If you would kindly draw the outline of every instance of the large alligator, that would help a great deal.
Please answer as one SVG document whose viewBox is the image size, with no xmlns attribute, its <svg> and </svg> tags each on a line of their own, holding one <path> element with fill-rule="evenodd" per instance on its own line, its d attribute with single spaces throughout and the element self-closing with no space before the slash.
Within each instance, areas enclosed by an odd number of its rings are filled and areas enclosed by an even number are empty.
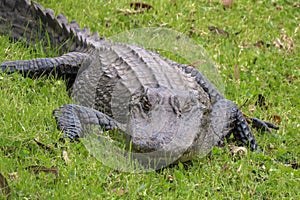
<svg viewBox="0 0 300 200">
<path fill-rule="evenodd" d="M 185 161 L 190 159 L 195 155 L 206 154 L 213 146 L 218 145 L 232 134 L 236 140 L 248 145 L 252 151 L 258 149 L 257 143 L 242 112 L 233 102 L 227 99 L 196 69 L 188 65 L 180 64 L 168 59 L 164 58 L 157 53 L 145 49 L 139 46 L 115 43 L 90 33 L 89 29 L 80 29 L 78 24 L 74 21 L 69 23 L 64 15 L 55 16 L 52 10 L 42 8 L 40 4 L 26 0 L 0 0 L 0 33 L 9 35 L 13 40 L 17 41 L 25 38 L 28 44 L 34 44 L 38 41 L 43 41 L 44 45 L 58 49 L 62 56 L 51 58 L 40 58 L 29 60 L 0 62 L 1 71 L 7 73 L 18 72 L 30 77 L 53 74 L 66 79 L 71 86 L 72 96 L 76 104 L 66 104 L 53 112 L 59 129 L 63 131 L 64 135 L 72 140 L 76 140 L 95 130 L 100 134 L 105 130 L 117 129 L 124 133 L 133 151 L 141 153 L 158 152 L 154 155 L 162 154 L 172 156 L 172 161 L 162 163 L 166 165 L 176 161 Z M 270 128 L 279 128 L 271 123 L 254 118 L 249 118 L 250 123 L 256 128 L 270 131 Z"/>
</svg>

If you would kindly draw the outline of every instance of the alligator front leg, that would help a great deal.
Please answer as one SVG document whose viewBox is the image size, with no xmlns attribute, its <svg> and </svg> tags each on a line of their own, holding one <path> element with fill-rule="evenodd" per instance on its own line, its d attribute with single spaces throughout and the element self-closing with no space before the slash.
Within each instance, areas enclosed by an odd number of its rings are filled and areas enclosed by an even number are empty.
<svg viewBox="0 0 300 200">
<path fill-rule="evenodd" d="M 54 115 L 58 125 L 58 129 L 63 131 L 65 136 L 71 139 L 71 141 L 76 140 L 80 137 L 84 137 L 84 134 L 86 134 L 90 131 L 94 131 L 95 128 L 100 132 L 114 129 L 118 127 L 116 122 L 110 117 L 97 110 L 90 108 L 82 106 L 71 104 L 67 104 L 53 111 L 53 115 Z M 91 127 L 93 130 L 90 130 Z"/>
<path fill-rule="evenodd" d="M 258 146 L 253 134 L 250 129 L 250 127 L 245 117 L 235 104 L 229 100 L 225 99 L 222 99 L 214 104 L 212 113 L 211 114 L 211 128 L 218 137 L 220 142 L 225 138 L 227 138 L 233 133 L 236 141 L 239 141 L 250 146 L 251 151 L 258 149 Z M 250 118 L 251 124 L 254 128 L 266 131 L 271 132 L 271 128 L 278 129 L 278 127 L 272 123 L 263 121 L 256 118 Z"/>
<path fill-rule="evenodd" d="M 242 113 L 238 108 L 232 101 L 225 99 L 221 99 L 213 105 L 213 109 L 210 116 L 211 122 L 211 131 L 212 129 L 216 138 L 217 136 L 216 142 L 222 143 L 224 139 L 229 137 L 233 133 L 236 140 L 250 146 L 251 150 L 256 150 L 258 147 L 257 143 L 255 139 L 245 118 Z"/>
</svg>

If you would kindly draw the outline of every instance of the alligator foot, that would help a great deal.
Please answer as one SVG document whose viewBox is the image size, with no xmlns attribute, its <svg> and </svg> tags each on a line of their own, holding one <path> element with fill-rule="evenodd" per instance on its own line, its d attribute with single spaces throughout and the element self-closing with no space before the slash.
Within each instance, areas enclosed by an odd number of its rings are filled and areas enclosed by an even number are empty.
<svg viewBox="0 0 300 200">
<path fill-rule="evenodd" d="M 94 109 L 82 106 L 71 104 L 67 104 L 53 111 L 53 115 L 54 115 L 57 122 L 58 129 L 64 131 L 64 136 L 70 138 L 71 141 L 78 140 L 79 137 L 84 137 L 84 134 L 95 130 L 100 132 L 114 129 L 118 128 L 115 121 L 107 115 L 100 112 Z"/>
<path fill-rule="evenodd" d="M 255 118 L 250 118 L 250 120 L 252 127 L 257 129 L 258 130 L 266 131 L 270 133 L 272 133 L 271 129 L 279 130 L 278 129 L 280 128 L 274 124 L 270 122 L 265 121 Z"/>
</svg>

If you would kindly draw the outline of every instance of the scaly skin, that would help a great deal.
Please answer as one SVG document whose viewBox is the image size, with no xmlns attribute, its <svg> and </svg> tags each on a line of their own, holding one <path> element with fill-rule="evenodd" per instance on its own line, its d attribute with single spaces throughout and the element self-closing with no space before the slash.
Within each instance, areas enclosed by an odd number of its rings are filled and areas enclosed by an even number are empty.
<svg viewBox="0 0 300 200">
<path fill-rule="evenodd" d="M 90 125 L 97 129 L 100 135 L 102 129 L 108 130 L 117 129 L 125 133 L 136 152 L 148 152 L 163 151 L 176 156 L 176 160 L 185 161 L 196 155 L 204 155 L 214 146 L 219 144 L 227 137 L 233 133 L 236 139 L 250 146 L 250 150 L 256 150 L 258 146 L 246 120 L 242 113 L 233 102 L 227 99 L 196 69 L 188 65 L 180 64 L 162 57 L 158 54 L 135 45 L 116 44 L 99 37 L 97 34 L 91 35 L 88 29 L 80 29 L 75 21 L 69 23 L 63 15 L 55 17 L 52 10 L 43 8 L 37 3 L 21 0 L 1 0 L 0 5 L 0 33 L 10 35 L 12 39 L 17 40 L 25 38 L 29 44 L 34 44 L 38 39 L 54 48 L 58 46 L 62 56 L 54 58 L 41 58 L 25 61 L 13 61 L 0 63 L 2 72 L 10 73 L 17 72 L 30 76 L 55 73 L 59 76 L 71 80 L 73 100 L 80 105 L 71 104 L 65 105 L 54 111 L 54 115 L 57 121 L 58 128 L 64 132 L 66 136 L 73 140 L 82 137 L 90 131 Z M 272 124 L 256 119 L 252 119 L 256 127 L 270 131 L 270 128 L 279 128 Z M 43 41 L 47 32 L 49 40 Z"/>
</svg>

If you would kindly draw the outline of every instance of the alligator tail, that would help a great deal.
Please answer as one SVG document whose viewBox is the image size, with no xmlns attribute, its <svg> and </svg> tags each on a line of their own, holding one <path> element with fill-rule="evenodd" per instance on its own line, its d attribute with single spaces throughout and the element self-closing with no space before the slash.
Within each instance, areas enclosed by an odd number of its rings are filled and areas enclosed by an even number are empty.
<svg viewBox="0 0 300 200">
<path fill-rule="evenodd" d="M 80 52 L 84 52 L 88 50 L 90 46 L 101 40 L 97 34 L 91 34 L 88 28 L 81 29 L 76 21 L 68 22 L 67 18 L 61 14 L 56 17 L 52 9 L 45 9 L 39 4 L 35 2 L 31 2 L 28 0 L 0 0 L 0 34 L 4 34 L 9 36 L 14 40 L 20 40 L 25 39 L 28 45 L 33 45 L 38 43 L 36 42 L 42 41 L 44 47 L 51 47 L 51 49 L 57 49 L 60 55 L 67 52 L 71 52 L 75 51 Z"/>
</svg>

